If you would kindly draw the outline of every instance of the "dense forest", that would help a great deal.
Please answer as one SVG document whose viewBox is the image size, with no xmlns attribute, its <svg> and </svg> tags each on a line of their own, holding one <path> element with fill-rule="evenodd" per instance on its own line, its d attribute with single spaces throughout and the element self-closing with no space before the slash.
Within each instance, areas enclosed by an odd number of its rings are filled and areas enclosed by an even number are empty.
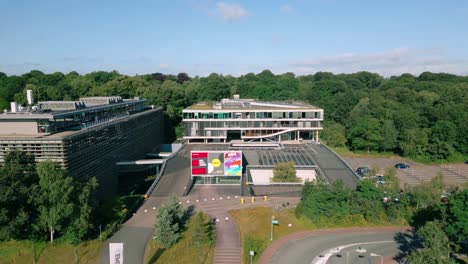
<svg viewBox="0 0 468 264">
<path fill-rule="evenodd" d="M 391 152 L 423 161 L 462 161 L 468 153 L 468 77 L 441 73 L 425 72 L 418 76 L 407 74 L 385 78 L 375 73 L 361 72 L 350 74 L 335 74 L 323 72 L 305 76 L 296 76 L 292 73 L 276 75 L 266 70 L 258 74 L 250 73 L 239 77 L 227 76 L 214 73 L 206 77 L 191 77 L 184 73 L 176 75 L 167 75 L 160 73 L 136 76 L 128 76 L 115 72 L 95 72 L 80 76 L 77 72 L 45 74 L 39 71 L 34 71 L 18 76 L 9 76 L 0 72 L 0 109 L 8 108 L 10 100 L 26 104 L 25 89 L 33 89 L 36 100 L 76 100 L 81 96 L 119 95 L 125 98 L 139 96 L 148 99 L 149 104 L 162 106 L 166 112 L 168 130 L 180 132 L 181 110 L 197 101 L 213 101 L 228 97 L 234 94 L 240 94 L 241 98 L 252 98 L 271 101 L 288 100 L 300 100 L 325 109 L 325 130 L 322 137 L 330 146 L 346 146 L 352 150 Z M 166 140 L 174 140 L 176 135 L 172 132 L 172 137 Z"/>
</svg>

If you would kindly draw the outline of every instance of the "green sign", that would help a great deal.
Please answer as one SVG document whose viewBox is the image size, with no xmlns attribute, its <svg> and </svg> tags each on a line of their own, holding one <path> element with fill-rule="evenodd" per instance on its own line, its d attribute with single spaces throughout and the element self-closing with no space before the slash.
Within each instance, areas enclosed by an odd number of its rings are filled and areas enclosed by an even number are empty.
<svg viewBox="0 0 468 264">
<path fill-rule="evenodd" d="M 277 220 L 272 220 L 272 224 L 277 225 L 279 224 L 279 221 Z"/>
</svg>

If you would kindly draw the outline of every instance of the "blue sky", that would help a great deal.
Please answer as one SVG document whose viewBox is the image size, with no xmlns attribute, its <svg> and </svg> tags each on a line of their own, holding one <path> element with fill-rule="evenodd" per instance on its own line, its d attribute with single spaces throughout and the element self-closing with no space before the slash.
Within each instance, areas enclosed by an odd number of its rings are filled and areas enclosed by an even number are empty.
<svg viewBox="0 0 468 264">
<path fill-rule="evenodd" d="M 424 71 L 445 72 L 468 75 L 468 1 L 396 0 L 308 0 L 285 1 L 269 0 L 261 1 L 247 0 L 243 1 L 177 0 L 172 1 L 150 0 L 123 1 L 117 0 L 41 0 L 0 0 L 0 70 L 10 75 L 23 73 L 36 69 L 49 73 L 57 71 L 66 72 L 74 70 L 82 74 L 99 70 L 114 70 L 131 75 L 157 72 L 170 73 L 186 72 L 191 75 L 206 75 L 212 72 L 236 75 L 269 69 L 276 73 L 293 72 L 300 75 L 323 71 L 346 73 L 366 70 L 389 76 L 406 72 L 418 74 Z"/>
</svg>

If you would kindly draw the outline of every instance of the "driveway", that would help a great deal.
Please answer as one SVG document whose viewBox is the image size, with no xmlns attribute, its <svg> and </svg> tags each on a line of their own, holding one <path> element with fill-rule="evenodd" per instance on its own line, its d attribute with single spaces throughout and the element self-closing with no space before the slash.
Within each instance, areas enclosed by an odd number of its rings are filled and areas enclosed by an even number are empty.
<svg viewBox="0 0 468 264">
<path fill-rule="evenodd" d="M 407 231 L 407 227 L 385 227 L 381 228 L 351 228 L 305 231 L 291 234 L 281 238 L 268 247 L 258 262 L 262 264 L 291 263 L 299 264 L 324 263 L 374 263 L 374 258 L 384 258 L 385 263 L 394 263 L 392 259 L 399 253 L 398 244 L 394 237 L 398 233 Z"/>
</svg>

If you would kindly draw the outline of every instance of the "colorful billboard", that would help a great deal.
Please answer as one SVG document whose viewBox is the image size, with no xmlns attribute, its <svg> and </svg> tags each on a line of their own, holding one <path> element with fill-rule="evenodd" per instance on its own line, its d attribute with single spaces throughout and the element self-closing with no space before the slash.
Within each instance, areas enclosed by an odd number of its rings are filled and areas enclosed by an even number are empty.
<svg viewBox="0 0 468 264">
<path fill-rule="evenodd" d="M 221 151 L 191 151 L 191 172 L 192 176 L 242 176 L 242 152 L 238 151 L 231 151 L 227 152 Z"/>
<path fill-rule="evenodd" d="M 235 152 L 225 152 L 224 155 L 224 175 L 227 176 L 241 176 L 242 174 L 242 153 L 237 151 L 233 151 Z"/>
</svg>

